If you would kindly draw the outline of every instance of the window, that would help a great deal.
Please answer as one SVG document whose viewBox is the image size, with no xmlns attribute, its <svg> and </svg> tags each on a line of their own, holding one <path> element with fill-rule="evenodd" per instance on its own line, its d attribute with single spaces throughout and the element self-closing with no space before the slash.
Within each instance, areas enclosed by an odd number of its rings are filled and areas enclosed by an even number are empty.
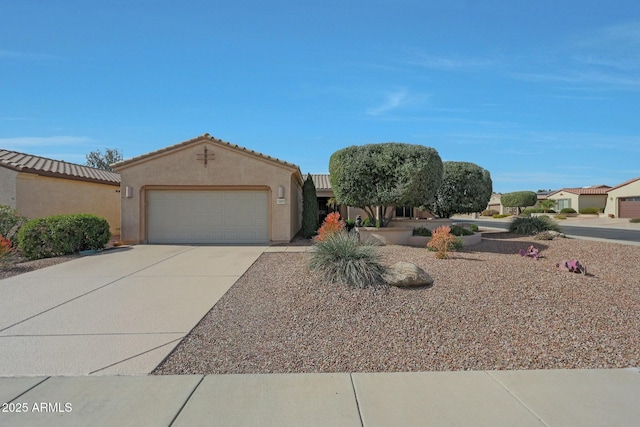
<svg viewBox="0 0 640 427">
<path fill-rule="evenodd" d="M 411 218 L 412 216 L 412 210 L 414 210 L 410 207 L 397 207 L 395 212 L 395 216 L 399 218 L 405 217 L 407 218 Z"/>
<path fill-rule="evenodd" d="M 558 210 L 561 210 L 567 208 L 571 208 L 571 199 L 558 199 L 557 202 L 557 206 Z"/>
</svg>

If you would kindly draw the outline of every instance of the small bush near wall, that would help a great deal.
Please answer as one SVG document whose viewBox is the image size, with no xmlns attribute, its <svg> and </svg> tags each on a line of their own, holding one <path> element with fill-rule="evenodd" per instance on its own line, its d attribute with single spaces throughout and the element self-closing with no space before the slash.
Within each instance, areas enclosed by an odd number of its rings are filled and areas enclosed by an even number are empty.
<svg viewBox="0 0 640 427">
<path fill-rule="evenodd" d="M 508 214 L 496 214 L 492 215 L 492 218 L 500 219 L 501 218 L 505 218 L 511 216 Z"/>
<path fill-rule="evenodd" d="M 591 207 L 590 208 L 586 208 L 580 209 L 579 213 L 582 214 L 598 214 L 599 210 L 599 208 Z"/>
<path fill-rule="evenodd" d="M 413 229 L 413 231 L 412 235 L 415 236 L 420 236 L 429 237 L 432 235 L 431 230 L 426 227 L 417 227 Z"/>
<path fill-rule="evenodd" d="M 571 208 L 564 208 L 562 209 L 561 209 L 560 213 L 565 214 L 577 213 L 575 209 Z"/>
<path fill-rule="evenodd" d="M 84 250 L 101 249 L 105 247 L 111 237 L 108 220 L 97 216 L 88 214 L 74 214 L 72 215 L 59 215 L 28 221 L 21 229 L 18 234 L 18 247 L 24 257 L 31 259 L 38 259 L 71 254 Z"/>
<path fill-rule="evenodd" d="M 628 221 L 631 223 L 640 223 L 640 218 L 632 218 Z"/>
<path fill-rule="evenodd" d="M 499 214 L 499 211 L 491 209 L 489 209 L 481 212 L 481 216 L 493 216 Z"/>
<path fill-rule="evenodd" d="M 12 241 L 14 237 L 27 220 L 26 218 L 18 214 L 16 210 L 8 206 L 0 205 L 0 236 Z"/>
</svg>

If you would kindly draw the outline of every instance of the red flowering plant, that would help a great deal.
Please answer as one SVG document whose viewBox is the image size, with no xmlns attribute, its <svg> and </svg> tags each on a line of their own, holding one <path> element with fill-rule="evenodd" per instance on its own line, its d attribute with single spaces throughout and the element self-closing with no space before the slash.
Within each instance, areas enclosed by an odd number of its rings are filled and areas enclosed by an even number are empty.
<svg viewBox="0 0 640 427">
<path fill-rule="evenodd" d="M 4 267 L 11 258 L 15 253 L 15 249 L 13 246 L 12 242 L 8 239 L 1 235 L 0 236 L 0 266 Z"/>
<path fill-rule="evenodd" d="M 328 214 L 318 232 L 317 236 L 314 237 L 314 241 L 319 242 L 323 241 L 329 236 L 336 233 L 343 231 L 345 228 L 345 222 L 340 219 L 340 214 L 336 212 Z"/>
</svg>

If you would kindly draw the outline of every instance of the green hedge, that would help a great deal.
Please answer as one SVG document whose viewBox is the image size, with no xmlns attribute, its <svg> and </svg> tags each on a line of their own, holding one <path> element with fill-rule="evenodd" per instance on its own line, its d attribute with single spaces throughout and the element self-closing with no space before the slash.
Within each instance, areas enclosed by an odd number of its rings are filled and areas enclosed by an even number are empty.
<svg viewBox="0 0 640 427">
<path fill-rule="evenodd" d="M 579 213 L 582 214 L 598 214 L 598 213 L 600 209 L 598 208 L 593 207 L 590 207 L 586 208 L 580 209 Z"/>
<path fill-rule="evenodd" d="M 571 208 L 564 208 L 559 212 L 564 214 L 569 213 L 574 214 L 572 213 L 577 213 L 575 209 Z"/>
<path fill-rule="evenodd" d="M 104 248 L 111 238 L 108 221 L 95 215 L 87 214 L 73 214 L 71 215 L 57 215 L 28 221 L 20 230 L 18 234 L 18 247 L 24 257 L 31 259 L 39 259 L 71 254 L 85 250 L 95 250 Z"/>
</svg>

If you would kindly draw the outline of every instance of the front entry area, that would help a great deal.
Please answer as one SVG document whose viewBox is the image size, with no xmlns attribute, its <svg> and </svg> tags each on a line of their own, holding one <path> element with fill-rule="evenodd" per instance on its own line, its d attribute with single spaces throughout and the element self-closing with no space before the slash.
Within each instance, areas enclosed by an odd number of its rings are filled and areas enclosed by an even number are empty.
<svg viewBox="0 0 640 427">
<path fill-rule="evenodd" d="M 264 190 L 151 190 L 147 191 L 146 205 L 147 221 L 147 242 L 153 244 L 263 244 L 269 242 L 269 192 Z"/>
</svg>

